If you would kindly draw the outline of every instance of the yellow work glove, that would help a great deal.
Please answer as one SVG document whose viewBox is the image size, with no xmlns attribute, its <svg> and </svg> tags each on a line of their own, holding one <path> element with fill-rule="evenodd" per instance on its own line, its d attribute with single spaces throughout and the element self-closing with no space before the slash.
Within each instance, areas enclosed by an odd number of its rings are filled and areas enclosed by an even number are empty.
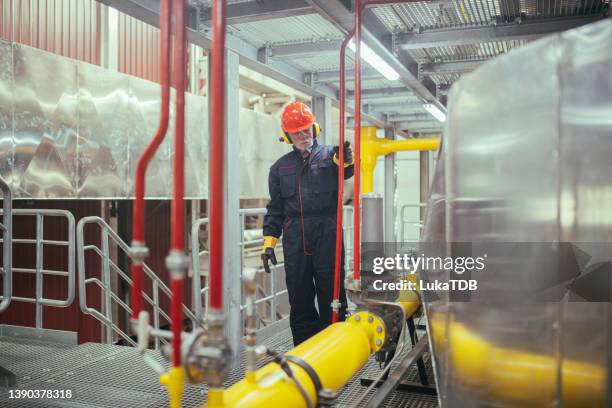
<svg viewBox="0 0 612 408">
<path fill-rule="evenodd" d="M 277 261 L 274 250 L 275 246 L 277 242 L 278 238 L 271 236 L 265 236 L 262 250 L 261 257 L 264 268 L 267 273 L 271 273 L 269 265 L 270 260 L 273 265 L 277 265 Z"/>
</svg>

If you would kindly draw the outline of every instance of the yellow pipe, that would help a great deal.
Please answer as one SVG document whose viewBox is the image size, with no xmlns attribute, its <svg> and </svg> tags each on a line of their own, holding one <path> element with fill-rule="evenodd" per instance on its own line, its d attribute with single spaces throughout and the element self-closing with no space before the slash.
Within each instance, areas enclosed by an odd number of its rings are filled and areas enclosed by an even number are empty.
<svg viewBox="0 0 612 408">
<path fill-rule="evenodd" d="M 383 321 L 377 316 L 368 312 L 360 312 L 343 322 L 335 323 L 296 347 L 286 354 L 299 357 L 306 362 L 317 372 L 323 387 L 337 391 L 357 373 L 367 361 L 371 353 L 379 350 L 384 342 L 385 328 Z M 209 396 L 207 407 L 216 408 L 243 407 L 264 407 L 268 408 L 283 407 L 306 407 L 306 402 L 296 386 L 286 375 L 276 363 L 270 363 L 255 372 L 256 381 L 243 380 L 229 388 L 220 395 Z M 303 369 L 293 363 L 289 363 L 296 379 L 303 386 L 315 405 L 317 401 L 314 385 Z"/>
<path fill-rule="evenodd" d="M 433 315 L 430 319 L 432 337 L 438 353 L 448 351 L 450 362 L 448 369 L 452 369 L 454 381 L 462 388 L 467 390 L 472 395 L 484 401 L 499 403 L 513 407 L 548 407 L 555 398 L 557 390 L 557 380 L 558 370 L 556 357 L 526 352 L 519 350 L 499 347 L 478 336 L 461 323 L 453 321 L 448 322 L 448 334 L 446 330 L 446 323 L 441 315 Z M 563 406 L 569 408 L 579 408 L 586 407 L 595 408 L 604 407 L 606 396 L 606 370 L 604 366 L 574 360 L 564 359 L 561 366 L 561 385 Z"/>
<path fill-rule="evenodd" d="M 369 193 L 373 191 L 373 178 L 374 170 L 378 156 L 400 151 L 415 150 L 421 151 L 426 150 L 436 150 L 439 146 L 440 138 L 423 138 L 400 140 L 393 140 L 376 137 L 376 127 L 366 127 L 361 129 L 361 154 L 362 190 L 364 194 Z"/>
<path fill-rule="evenodd" d="M 182 367 L 171 367 L 169 371 L 160 375 L 159 380 L 160 384 L 165 385 L 167 389 L 169 397 L 169 408 L 180 408 L 182 395 L 184 388 L 184 373 Z"/>
</svg>

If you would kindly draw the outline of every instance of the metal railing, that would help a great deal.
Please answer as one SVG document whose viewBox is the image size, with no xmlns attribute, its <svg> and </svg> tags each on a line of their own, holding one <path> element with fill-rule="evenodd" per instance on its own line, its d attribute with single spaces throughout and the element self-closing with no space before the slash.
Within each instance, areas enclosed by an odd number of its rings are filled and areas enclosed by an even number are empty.
<svg viewBox="0 0 612 408">
<path fill-rule="evenodd" d="M 197 318 L 204 319 L 206 308 L 202 306 L 208 304 L 208 285 L 202 286 L 202 272 L 201 257 L 208 257 L 209 253 L 207 249 L 202 249 L 200 244 L 199 237 L 200 229 L 208 224 L 208 218 L 202 218 L 193 222 L 191 230 L 192 263 L 193 269 L 193 302 Z M 258 255 L 261 250 L 261 246 L 263 243 L 263 237 L 247 240 L 245 238 L 245 224 L 247 216 L 257 216 L 266 214 L 266 208 L 256 208 L 254 209 L 241 209 L 239 214 L 241 227 L 239 244 L 241 255 L 241 272 L 245 267 L 245 261 L 249 256 Z M 253 303 L 258 306 L 264 303 L 268 303 L 270 308 L 270 324 L 277 322 L 277 298 L 282 295 L 287 293 L 286 288 L 277 288 L 277 280 L 276 275 L 279 268 L 284 267 L 284 262 L 280 262 L 276 265 L 271 265 L 271 272 L 268 277 L 269 292 L 260 287 L 258 289 L 258 293 L 265 295 L 257 300 Z M 246 307 L 244 297 L 241 295 L 241 312 Z M 258 271 L 262 271 L 264 267 L 258 267 Z"/>
<path fill-rule="evenodd" d="M 419 203 L 415 204 L 406 204 L 401 207 L 400 214 L 400 242 L 407 242 L 406 229 L 407 225 L 419 230 L 416 238 L 411 241 L 418 241 L 420 235 L 420 231 L 423 227 L 423 225 L 420 214 L 420 209 L 425 207 L 428 205 L 425 203 Z M 419 214 L 417 219 L 407 219 L 406 214 L 406 209 L 412 209 L 417 207 L 419 210 Z"/>
<path fill-rule="evenodd" d="M 113 290 L 113 281 L 115 277 L 119 277 L 131 287 L 133 283 L 130 277 L 125 274 L 111 258 L 110 246 L 111 242 L 132 260 L 130 246 L 122 240 L 116 232 L 102 219 L 96 216 L 81 218 L 77 226 L 77 252 L 78 256 L 79 302 L 81 311 L 94 317 L 106 327 L 105 334 L 105 343 L 112 344 L 114 340 L 113 332 L 132 346 L 136 346 L 136 341 L 132 338 L 113 321 L 113 303 L 131 315 L 131 309 Z M 152 326 L 155 330 L 160 330 L 160 319 L 162 318 L 171 323 L 170 316 L 160 306 L 160 295 L 166 295 L 170 301 L 172 296 L 171 291 L 157 275 L 147 265 L 143 263 L 143 271 L 152 281 L 152 296 L 143 293 L 144 300 L 151 306 L 153 319 Z M 92 251 L 101 258 L 101 279 L 94 277 L 87 278 L 85 256 L 88 251 Z M 86 294 L 87 284 L 95 284 L 100 288 L 103 300 L 102 312 L 88 306 Z M 86 245 L 84 241 L 84 231 L 87 224 L 97 225 L 101 231 L 101 248 L 92 244 Z M 195 314 L 183 304 L 183 313 L 192 323 L 194 328 L 201 325 Z M 154 336 L 154 343 L 155 349 L 159 348 L 161 343 L 167 344 L 167 339 Z"/>
<path fill-rule="evenodd" d="M 345 276 L 352 274 L 353 264 L 352 257 L 353 259 L 353 249 L 354 239 L 353 241 L 354 227 L 353 220 L 354 208 L 351 206 L 343 206 L 343 239 L 345 250 L 345 259 L 344 266 Z"/>
<path fill-rule="evenodd" d="M 35 322 L 36 328 L 43 328 L 43 306 L 58 307 L 67 307 L 71 305 L 75 296 L 75 219 L 72 213 L 66 210 L 52 209 L 12 209 L 13 216 L 30 216 L 36 218 L 35 238 L 14 238 L 5 246 L 5 238 L 3 237 L 4 250 L 14 248 L 16 244 L 35 245 L 35 268 L 12 268 L 12 273 L 34 274 L 36 279 L 35 288 L 35 297 L 11 296 L 12 301 L 35 303 Z M 44 269 L 44 245 L 67 247 L 67 254 L 68 266 L 66 271 Z M 67 295 L 65 299 L 48 299 L 44 297 L 44 275 L 63 276 L 67 278 Z M 50 217 L 58 217 L 67 219 L 67 241 L 44 239 L 44 219 Z"/>
<path fill-rule="evenodd" d="M 130 248 L 104 220 L 96 216 L 80 219 L 76 229 L 79 290 L 79 303 L 81 311 L 92 316 L 105 326 L 105 343 L 113 343 L 115 334 L 130 345 L 136 346 L 136 341 L 116 323 L 113 317 L 113 306 L 119 307 L 131 314 L 131 309 L 113 290 L 114 278 L 120 278 L 131 287 L 133 282 L 112 259 L 110 247 L 112 243 L 132 260 Z M 208 218 L 197 219 L 192 225 L 191 234 L 193 278 L 193 307 L 195 313 L 183 305 L 184 313 L 194 326 L 202 326 L 205 317 L 203 304 L 207 304 L 208 286 L 202 287 L 202 272 L 201 257 L 208 256 L 208 251 L 201 248 L 199 237 L 200 229 L 208 223 Z M 260 329 L 268 328 L 289 318 L 280 312 L 278 298 L 288 293 L 284 284 L 280 285 L 277 280 L 277 271 L 285 265 L 281 260 L 276 266 L 271 265 L 271 274 L 264 274 L 267 281 L 258 288 L 259 297 L 255 302 L 256 306 L 264 307 L 268 311 L 267 316 L 260 316 Z M 144 301 L 152 307 L 152 327 L 159 331 L 161 318 L 171 323 L 169 315 L 160 307 L 160 296 L 164 295 L 171 299 L 171 291 L 155 273 L 144 263 L 143 268 L 145 274 L 152 280 L 152 295 L 143 294 Z M 245 239 L 245 227 L 246 217 L 262 215 L 266 213 L 266 208 L 240 209 L 241 239 L 237 244 L 241 250 L 241 270 L 245 269 L 248 258 L 254 256 L 259 259 L 263 237 L 252 239 Z M 345 268 L 349 269 L 352 250 L 352 207 L 346 206 L 344 213 Z M 101 262 L 100 278 L 87 276 L 86 255 L 89 251 L 99 255 Z M 94 284 L 100 288 L 102 299 L 101 311 L 89 306 L 87 302 L 87 284 Z M 85 226 L 93 223 L 100 228 L 101 246 L 85 243 Z M 167 343 L 167 339 L 154 337 L 154 345 L 156 349 L 163 343 Z M 241 296 L 241 311 L 246 308 L 245 298 Z M 258 263 L 258 271 L 263 271 L 263 267 Z"/>
<path fill-rule="evenodd" d="M 3 294 L 0 298 L 2 299 L 0 303 L 0 313 L 4 312 L 10 305 L 12 298 L 12 192 L 10 187 L 1 176 L 0 178 L 0 188 L 3 194 L 3 220 L 0 226 L 2 230 L 3 254 L 2 274 L 3 278 Z"/>
<path fill-rule="evenodd" d="M 265 274 L 264 286 L 260 285 L 257 290 L 258 298 L 254 301 L 255 306 L 266 306 L 267 316 L 259 315 L 259 330 L 273 325 L 288 318 L 279 312 L 278 297 L 287 294 L 286 284 L 279 285 L 277 281 L 277 274 L 279 269 L 284 267 L 284 262 L 279 262 L 276 266 L 270 264 L 271 274 Z M 196 316 L 203 320 L 205 316 L 206 306 L 208 299 L 208 285 L 202 286 L 202 272 L 201 257 L 208 257 L 208 250 L 201 248 L 199 237 L 200 229 L 208 224 L 208 218 L 202 218 L 193 222 L 191 230 L 191 237 L 193 276 L 193 300 Z M 247 216 L 260 216 L 266 213 L 266 208 L 240 209 L 241 240 L 238 244 L 241 250 L 241 272 L 247 267 L 246 259 L 251 256 L 256 256 L 257 272 L 263 271 L 259 256 L 263 242 L 263 237 L 245 240 L 245 224 Z M 343 230 L 345 247 L 345 272 L 349 269 L 351 264 L 353 219 L 352 217 L 353 207 L 344 206 Z M 246 308 L 245 298 L 241 295 L 241 311 Z"/>
</svg>

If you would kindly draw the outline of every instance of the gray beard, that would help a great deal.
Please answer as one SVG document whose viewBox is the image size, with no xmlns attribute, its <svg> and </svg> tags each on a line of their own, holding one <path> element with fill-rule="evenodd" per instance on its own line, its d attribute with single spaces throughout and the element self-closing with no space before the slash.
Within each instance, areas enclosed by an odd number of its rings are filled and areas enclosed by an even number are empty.
<svg viewBox="0 0 612 408">
<path fill-rule="evenodd" d="M 306 156 L 310 154 L 312 150 L 313 146 L 313 142 L 310 146 L 304 149 L 302 149 L 296 146 L 296 149 L 304 156 Z"/>
</svg>

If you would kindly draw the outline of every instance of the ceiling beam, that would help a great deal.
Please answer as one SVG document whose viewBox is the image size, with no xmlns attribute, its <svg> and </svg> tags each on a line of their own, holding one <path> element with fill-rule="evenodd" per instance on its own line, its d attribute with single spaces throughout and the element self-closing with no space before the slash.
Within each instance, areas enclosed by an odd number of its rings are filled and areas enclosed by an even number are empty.
<svg viewBox="0 0 612 408">
<path fill-rule="evenodd" d="M 437 120 L 430 114 L 428 113 L 415 113 L 411 114 L 397 114 L 389 115 L 387 119 L 391 122 L 406 122 L 423 121 L 427 121 L 429 122 Z"/>
<path fill-rule="evenodd" d="M 339 82 L 340 72 L 338 69 L 333 71 L 321 71 L 312 73 L 312 80 L 316 83 L 320 83 Z M 362 80 L 377 79 L 382 79 L 383 77 L 380 73 L 372 68 L 366 65 L 362 65 L 362 71 L 361 76 Z M 354 78 L 354 70 L 350 69 L 346 71 L 345 77 L 347 81 L 352 81 Z M 406 87 L 402 89 L 406 91 Z"/>
<path fill-rule="evenodd" d="M 404 87 L 394 87 L 392 88 L 379 88 L 363 89 L 361 93 L 361 97 L 363 100 L 374 99 L 389 97 L 407 97 L 414 98 L 414 94 L 410 92 Z M 355 95 L 353 90 L 349 90 L 347 93 L 347 97 L 351 98 Z"/>
<path fill-rule="evenodd" d="M 371 10 L 364 10 L 363 20 L 362 39 L 370 48 L 388 63 L 399 73 L 401 82 L 419 97 L 428 102 L 434 104 L 445 113 L 445 108 L 435 96 L 435 85 L 427 77 L 424 83 L 418 79 L 418 65 L 412 61 L 401 60 L 392 52 L 391 41 L 385 39 L 388 32 L 378 20 Z M 354 13 L 348 10 L 341 0 L 306 0 L 316 11 L 333 24 L 343 33 L 349 32 L 354 27 Z M 412 59 L 407 54 L 404 58 Z"/>
<path fill-rule="evenodd" d="M 375 111 L 383 113 L 387 115 L 394 113 L 400 114 L 405 113 L 423 113 L 424 111 L 423 104 L 419 102 L 399 102 L 395 103 L 370 103 L 369 106 L 370 111 Z M 347 99 L 346 104 L 352 106 L 353 106 L 355 100 Z"/>
<path fill-rule="evenodd" d="M 277 59 L 300 58 L 319 54 L 323 52 L 339 52 L 342 40 L 322 40 L 320 41 L 313 41 L 298 43 L 279 45 L 273 45 L 267 48 L 268 56 Z"/>
<path fill-rule="evenodd" d="M 444 128 L 444 123 L 439 122 L 434 119 L 433 121 L 427 121 L 415 122 L 411 121 L 407 122 L 394 122 L 394 128 L 404 130 L 408 132 L 431 132 L 442 131 Z"/>
<path fill-rule="evenodd" d="M 265 1 L 252 1 L 240 3 L 228 4 L 226 8 L 227 25 L 234 25 L 267 20 L 304 15 L 313 14 L 317 12 L 304 0 L 267 0 Z M 211 24 L 211 8 L 209 7 L 201 10 L 200 18 L 202 23 L 208 26 Z"/>
<path fill-rule="evenodd" d="M 412 50 L 425 48 L 449 46 L 466 45 L 489 41 L 514 40 L 533 40 L 546 35 L 571 29 L 600 20 L 601 16 L 574 17 L 547 19 L 536 19 L 524 21 L 520 24 L 504 24 L 493 26 L 467 27 L 461 28 L 427 30 L 420 33 L 408 33 L 395 35 L 395 46 L 403 50 Z"/>
<path fill-rule="evenodd" d="M 481 59 L 481 60 L 450 61 L 446 62 L 437 62 L 420 64 L 421 74 L 426 75 L 454 74 L 457 73 L 466 73 L 471 72 L 486 61 Z"/>
</svg>

